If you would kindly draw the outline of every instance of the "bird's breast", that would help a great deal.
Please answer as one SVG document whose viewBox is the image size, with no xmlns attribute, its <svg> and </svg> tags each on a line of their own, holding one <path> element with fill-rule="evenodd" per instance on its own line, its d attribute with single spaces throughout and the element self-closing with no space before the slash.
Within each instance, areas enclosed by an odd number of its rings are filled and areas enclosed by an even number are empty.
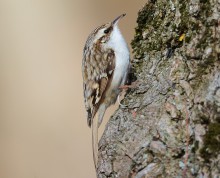
<svg viewBox="0 0 220 178">
<path fill-rule="evenodd" d="M 117 54 L 114 55 L 116 56 L 115 59 L 116 60 L 115 63 L 115 68 L 113 76 L 113 80 L 112 81 L 113 85 L 115 85 L 115 87 L 119 87 L 120 85 L 124 85 L 124 83 L 126 79 L 127 74 L 129 65 L 129 52 L 121 52 Z"/>
<path fill-rule="evenodd" d="M 117 28 L 119 27 L 115 27 L 109 41 L 108 46 L 109 47 L 114 51 L 115 57 L 115 67 L 113 75 L 113 78 L 111 83 L 110 90 L 116 90 L 122 85 L 125 83 L 128 70 L 130 61 L 130 57 L 129 50 L 128 46 L 119 29 Z"/>
</svg>

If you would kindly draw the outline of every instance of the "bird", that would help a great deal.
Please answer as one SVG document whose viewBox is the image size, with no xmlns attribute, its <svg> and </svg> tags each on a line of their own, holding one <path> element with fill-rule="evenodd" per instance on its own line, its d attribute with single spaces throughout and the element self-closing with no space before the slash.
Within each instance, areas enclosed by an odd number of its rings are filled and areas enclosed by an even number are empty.
<svg viewBox="0 0 220 178">
<path fill-rule="evenodd" d="M 125 85 L 129 70 L 130 66 L 130 54 L 128 46 L 123 36 L 118 27 L 118 22 L 127 14 L 122 14 L 110 22 L 102 25 L 98 27 L 94 30 L 90 34 L 87 39 L 83 51 L 82 69 L 83 85 L 83 90 L 85 107 L 87 115 L 87 123 L 89 127 L 92 127 L 92 139 L 93 159 L 95 167 L 97 170 L 98 158 L 98 129 L 102 122 L 105 112 L 107 108 L 115 103 L 120 93 L 120 86 Z"/>
</svg>

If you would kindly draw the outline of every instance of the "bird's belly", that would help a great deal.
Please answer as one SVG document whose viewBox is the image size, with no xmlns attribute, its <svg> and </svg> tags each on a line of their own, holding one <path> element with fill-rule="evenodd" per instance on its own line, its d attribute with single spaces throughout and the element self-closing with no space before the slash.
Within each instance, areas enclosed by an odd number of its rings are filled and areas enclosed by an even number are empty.
<svg viewBox="0 0 220 178">
<path fill-rule="evenodd" d="M 116 57 L 116 64 L 115 69 L 113 74 L 112 85 L 112 89 L 115 89 L 122 85 L 124 85 L 124 84 L 126 80 L 129 64 L 129 54 L 127 55 L 120 55 Z"/>
<path fill-rule="evenodd" d="M 120 91 L 119 87 L 122 85 L 124 85 L 126 80 L 129 64 L 129 55 L 128 57 L 119 59 L 117 62 L 116 60 L 116 66 L 114 71 L 112 80 L 111 85 L 106 93 L 105 98 L 106 103 L 109 103 L 106 105 L 109 105 L 114 104 Z M 119 61 L 120 59 L 122 61 Z"/>
</svg>

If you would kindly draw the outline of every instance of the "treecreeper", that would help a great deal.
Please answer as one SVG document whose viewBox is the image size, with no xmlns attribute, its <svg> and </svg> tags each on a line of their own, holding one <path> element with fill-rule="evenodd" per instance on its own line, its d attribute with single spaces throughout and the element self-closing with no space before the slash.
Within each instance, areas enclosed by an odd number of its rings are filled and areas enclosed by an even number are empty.
<svg viewBox="0 0 220 178">
<path fill-rule="evenodd" d="M 106 110 L 109 106 L 115 103 L 120 92 L 120 86 L 124 85 L 126 81 L 129 69 L 130 63 L 130 58 L 129 49 L 127 44 L 118 27 L 118 23 L 121 18 L 125 16 L 125 14 L 122 14 L 110 23 L 107 23 L 98 27 L 88 36 L 83 52 L 82 68 L 83 84 L 84 99 L 87 116 L 87 122 L 89 127 L 92 127 L 92 140 L 93 158 L 95 167 L 97 170 L 98 156 L 98 128 L 101 124 Z"/>
</svg>

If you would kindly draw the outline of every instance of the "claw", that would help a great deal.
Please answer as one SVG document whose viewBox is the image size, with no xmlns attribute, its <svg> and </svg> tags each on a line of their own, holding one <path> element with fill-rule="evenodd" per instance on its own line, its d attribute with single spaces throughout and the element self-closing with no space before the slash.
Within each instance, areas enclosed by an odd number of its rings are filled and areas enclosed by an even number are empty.
<svg viewBox="0 0 220 178">
<path fill-rule="evenodd" d="M 117 98 L 117 101 L 120 107 L 121 106 L 123 108 L 129 107 L 127 106 L 129 105 L 125 105 L 121 104 L 120 99 L 120 93 Z"/>
</svg>

